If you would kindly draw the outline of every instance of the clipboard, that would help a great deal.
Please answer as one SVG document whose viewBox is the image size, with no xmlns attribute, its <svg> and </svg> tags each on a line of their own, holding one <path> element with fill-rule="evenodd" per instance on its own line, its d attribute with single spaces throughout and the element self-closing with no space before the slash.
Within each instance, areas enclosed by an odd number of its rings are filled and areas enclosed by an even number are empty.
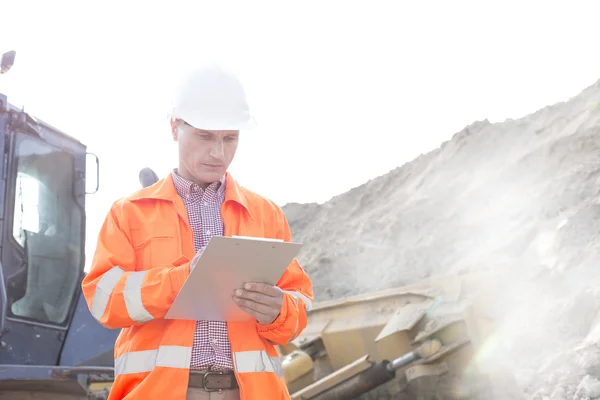
<svg viewBox="0 0 600 400">
<path fill-rule="evenodd" d="M 164 318 L 169 319 L 223 321 L 233 321 L 237 322 L 250 321 L 253 317 L 238 307 L 232 298 L 235 289 L 242 288 L 246 282 L 260 282 L 275 285 L 299 251 L 303 244 L 264 238 L 236 236 L 212 236 L 208 243 Z"/>
</svg>

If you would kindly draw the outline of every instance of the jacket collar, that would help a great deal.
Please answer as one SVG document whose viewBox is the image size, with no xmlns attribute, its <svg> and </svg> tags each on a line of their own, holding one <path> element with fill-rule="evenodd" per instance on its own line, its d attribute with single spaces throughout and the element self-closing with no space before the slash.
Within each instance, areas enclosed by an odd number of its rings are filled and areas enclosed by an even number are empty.
<svg viewBox="0 0 600 400">
<path fill-rule="evenodd" d="M 165 177 L 153 185 L 140 190 L 130 198 L 133 201 L 147 199 L 156 199 L 170 201 L 175 201 L 178 196 L 173 180 L 172 174 L 170 173 Z M 252 218 L 247 198 L 242 188 L 237 181 L 233 178 L 229 172 L 226 172 L 225 177 L 226 186 L 224 203 L 231 201 L 235 202 L 243 206 L 248 214 Z"/>
</svg>

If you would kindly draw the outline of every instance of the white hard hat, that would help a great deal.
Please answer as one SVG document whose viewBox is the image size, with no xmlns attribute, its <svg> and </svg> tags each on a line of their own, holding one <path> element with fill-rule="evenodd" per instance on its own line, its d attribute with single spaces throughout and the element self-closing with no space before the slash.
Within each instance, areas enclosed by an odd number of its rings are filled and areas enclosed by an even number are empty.
<svg viewBox="0 0 600 400">
<path fill-rule="evenodd" d="M 196 128 L 210 130 L 246 130 L 255 127 L 256 121 L 250 112 L 245 90 L 240 80 L 234 73 L 223 66 L 215 63 L 208 63 L 195 67 L 189 72 L 185 74 L 175 91 L 170 116 L 174 119 L 181 119 Z"/>
</svg>

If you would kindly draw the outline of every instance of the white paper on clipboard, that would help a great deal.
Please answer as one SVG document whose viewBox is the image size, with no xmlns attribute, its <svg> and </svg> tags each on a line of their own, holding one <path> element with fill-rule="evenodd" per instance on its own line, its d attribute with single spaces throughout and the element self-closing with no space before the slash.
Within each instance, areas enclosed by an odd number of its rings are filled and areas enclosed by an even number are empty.
<svg viewBox="0 0 600 400">
<path fill-rule="evenodd" d="M 194 268 L 164 318 L 170 319 L 227 321 L 248 321 L 254 318 L 238 307 L 232 298 L 235 289 L 240 288 L 247 282 L 262 282 L 274 286 L 303 245 L 299 243 L 293 243 L 272 239 L 234 236 L 235 237 L 212 236 Z"/>
</svg>

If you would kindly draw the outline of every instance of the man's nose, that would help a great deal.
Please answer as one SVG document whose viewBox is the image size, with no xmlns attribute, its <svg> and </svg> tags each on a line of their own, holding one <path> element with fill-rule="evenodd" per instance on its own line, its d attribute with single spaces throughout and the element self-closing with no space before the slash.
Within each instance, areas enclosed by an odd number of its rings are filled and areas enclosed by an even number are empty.
<svg viewBox="0 0 600 400">
<path fill-rule="evenodd" d="M 214 141 L 211 148 L 210 155 L 215 158 L 220 159 L 224 158 L 224 145 L 223 141 L 219 140 L 215 140 L 217 141 Z"/>
</svg>

